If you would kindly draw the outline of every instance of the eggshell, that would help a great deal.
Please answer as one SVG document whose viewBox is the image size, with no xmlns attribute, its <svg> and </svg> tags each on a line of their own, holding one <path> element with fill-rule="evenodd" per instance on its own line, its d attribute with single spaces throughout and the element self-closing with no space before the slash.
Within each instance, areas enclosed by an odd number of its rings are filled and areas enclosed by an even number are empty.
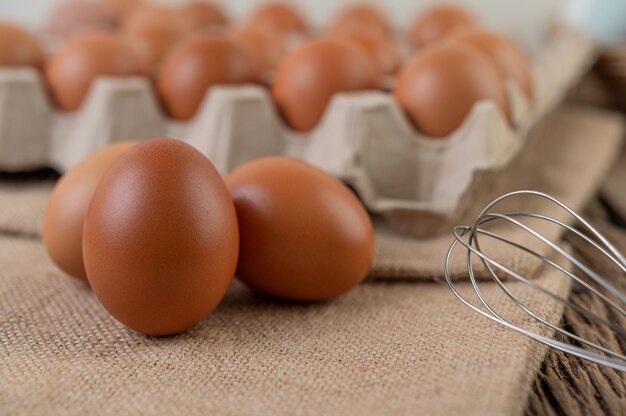
<svg viewBox="0 0 626 416">
<path fill-rule="evenodd" d="M 283 33 L 294 33 L 306 31 L 308 29 L 308 25 L 297 9 L 291 4 L 276 2 L 267 3 L 259 7 L 252 15 L 248 23 L 250 26 L 269 26 Z"/>
<path fill-rule="evenodd" d="M 222 179 L 208 159 L 192 147 L 180 141 L 171 139 L 153 139 L 136 145 L 119 157 L 102 178 L 93 196 L 85 218 L 83 237 L 83 252 L 86 270 L 90 285 L 101 304 L 119 321 L 133 330 L 150 335 L 170 335 L 186 330 L 210 314 L 223 298 L 232 280 L 237 262 L 239 238 L 235 208 Z"/>
<path fill-rule="evenodd" d="M 236 275 L 238 279 L 253 289 L 262 293 L 281 298 L 300 301 L 317 301 L 330 299 L 345 293 L 358 284 L 365 278 L 372 264 L 374 252 L 374 235 L 371 222 L 366 212 L 354 194 L 337 179 L 305 162 L 284 157 L 268 157 L 250 162 L 236 169 L 225 179 L 234 201 L 240 229 L 240 254 Z"/>
<path fill-rule="evenodd" d="M 416 47 L 424 47 L 432 44 L 442 39 L 457 29 L 476 24 L 474 18 L 467 12 L 459 7 L 451 6 L 435 6 L 417 17 L 411 24 L 409 28 L 408 35 L 409 42 Z"/>
<path fill-rule="evenodd" d="M 133 49 L 141 63 L 142 71 L 148 74 L 154 74 L 167 53 L 181 38 L 180 32 L 171 26 L 165 25 L 142 25 L 129 28 L 123 35 Z"/>
<path fill-rule="evenodd" d="M 235 29 L 230 32 L 230 36 L 238 43 L 244 47 L 250 58 L 253 68 L 255 81 L 259 82 L 263 82 L 268 71 L 275 67 L 279 60 L 284 54 L 286 49 L 282 35 L 278 32 L 270 27 L 256 26 L 244 26 Z"/>
<path fill-rule="evenodd" d="M 105 32 L 89 32 L 72 38 L 62 45 L 61 49 L 47 62 L 46 77 L 54 100 L 61 109 L 68 111 L 76 110 L 81 104 L 93 82 L 98 76 L 123 76 L 144 75 L 141 62 L 130 45 L 121 36 Z"/>
<path fill-rule="evenodd" d="M 94 191 L 104 173 L 117 158 L 138 142 L 128 141 L 110 145 L 93 153 L 66 173 L 62 177 L 57 183 L 49 198 L 44 217 L 43 230 L 43 239 L 48 255 L 59 268 L 68 274 L 81 280 L 88 281 L 83 262 L 82 247 L 83 221 Z"/>
<path fill-rule="evenodd" d="M 341 32 L 347 30 L 352 31 L 357 29 L 361 30 L 366 29 L 375 33 L 380 36 L 386 36 L 390 35 L 391 29 L 391 25 L 387 16 L 380 10 L 372 5 L 362 4 L 355 4 L 344 9 L 337 17 L 331 27 L 331 31 L 337 31 Z"/>
<path fill-rule="evenodd" d="M 380 36 L 373 32 L 366 30 L 353 30 L 343 32 L 342 35 L 352 42 L 361 47 L 369 54 L 376 64 L 381 74 L 394 74 L 402 63 L 403 57 L 400 51 L 389 39 Z"/>
<path fill-rule="evenodd" d="M 133 8 L 140 6 L 143 4 L 142 0 L 104 0 L 104 3 L 112 10 L 117 22 L 122 22 L 129 13 L 131 13 Z"/>
<path fill-rule="evenodd" d="M 184 5 L 180 8 L 181 17 L 186 24 L 193 30 L 202 29 L 214 25 L 223 25 L 227 23 L 226 17 L 220 8 L 214 4 L 204 1 L 195 1 Z"/>
<path fill-rule="evenodd" d="M 99 1 L 81 0 L 73 0 L 71 1 L 61 2 L 52 12 L 49 16 L 47 23 L 47 31 L 58 36 L 68 36 L 75 35 L 82 32 L 94 30 L 114 30 L 117 25 L 116 15 L 114 9 L 107 4 Z"/>
<path fill-rule="evenodd" d="M 444 137 L 457 129 L 468 115 L 474 104 L 481 100 L 494 100 L 508 117 L 508 106 L 506 98 L 505 86 L 495 66 L 478 51 L 455 43 L 445 43 L 430 47 L 410 60 L 401 69 L 394 84 L 394 94 L 399 104 L 406 112 L 417 128 L 425 134 L 434 137 Z"/>
<path fill-rule="evenodd" d="M 122 28 L 127 31 L 139 27 L 148 26 L 152 27 L 157 26 L 162 26 L 167 27 L 178 32 L 181 36 L 189 33 L 195 29 L 190 22 L 178 8 L 171 6 L 148 4 L 141 4 L 131 9 L 122 22 Z"/>
<path fill-rule="evenodd" d="M 306 42 L 288 54 L 277 67 L 272 92 L 275 101 L 288 124 L 297 131 L 308 131 L 318 123 L 333 95 L 338 92 L 356 91 L 376 88 L 380 81 L 375 62 L 365 51 L 346 39 L 325 37 Z"/>
<path fill-rule="evenodd" d="M 456 31 L 447 38 L 446 41 L 457 42 L 474 48 L 485 55 L 496 67 L 505 81 L 512 80 L 516 82 L 530 99 L 533 95 L 533 86 L 531 72 L 527 59 L 517 44 L 504 36 L 486 29 L 477 27 L 470 27 Z"/>
<path fill-rule="evenodd" d="M 0 21 L 0 67 L 9 66 L 25 66 L 42 67 L 44 59 L 44 55 L 42 47 L 37 38 L 29 32 L 18 26 L 5 22 Z"/>
<path fill-rule="evenodd" d="M 203 34 L 198 34 L 185 39 L 173 47 L 164 59 L 157 85 L 167 111 L 175 119 L 188 120 L 194 116 L 208 89 L 212 86 L 220 84 L 234 84 L 252 82 L 254 78 L 254 73 L 251 60 L 243 47 L 230 38 Z"/>
</svg>

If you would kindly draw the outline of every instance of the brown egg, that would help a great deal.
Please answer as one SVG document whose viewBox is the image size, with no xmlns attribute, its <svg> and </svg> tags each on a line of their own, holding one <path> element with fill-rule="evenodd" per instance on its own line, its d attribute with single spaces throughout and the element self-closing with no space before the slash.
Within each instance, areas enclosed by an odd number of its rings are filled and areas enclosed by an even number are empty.
<svg viewBox="0 0 626 416">
<path fill-rule="evenodd" d="M 251 60 L 243 47 L 230 38 L 199 34 L 186 39 L 176 45 L 167 55 L 163 63 L 158 81 L 158 89 L 169 114 L 176 119 L 187 120 L 193 117 L 202 101 L 208 89 L 212 86 L 222 84 L 239 84 L 253 81 L 254 77 Z"/>
<path fill-rule="evenodd" d="M 172 30 L 177 31 L 181 36 L 189 33 L 195 29 L 191 26 L 192 22 L 185 18 L 185 14 L 181 13 L 181 10 L 175 7 L 149 4 L 142 4 L 132 8 L 123 21 L 122 24 L 123 29 L 127 31 L 140 27 L 147 26 L 151 27 L 158 26 L 168 27 Z"/>
<path fill-rule="evenodd" d="M 103 0 L 106 5 L 110 7 L 113 12 L 116 19 L 118 23 L 121 23 L 126 17 L 129 13 L 131 13 L 133 8 L 137 7 L 141 7 L 143 3 L 142 0 Z"/>
<path fill-rule="evenodd" d="M 272 90 L 273 97 L 288 124 L 297 131 L 310 131 L 320 120 L 334 93 L 372 89 L 376 88 L 380 81 L 377 76 L 376 63 L 363 49 L 342 38 L 320 38 L 302 44 L 287 55 L 278 65 Z"/>
<path fill-rule="evenodd" d="M 449 36 L 446 41 L 456 42 L 473 47 L 490 59 L 498 70 L 505 81 L 512 80 L 516 82 L 530 99 L 533 95 L 533 86 L 531 74 L 527 59 L 521 50 L 515 43 L 504 36 L 490 31 L 483 28 L 473 27 L 463 29 L 459 30 Z"/>
<path fill-rule="evenodd" d="M 474 18 L 464 10 L 460 8 L 452 6 L 435 6 L 424 13 L 418 16 L 410 26 L 408 35 L 410 43 L 416 47 L 423 47 L 434 43 L 456 30 L 463 27 L 470 26 L 475 24 Z"/>
<path fill-rule="evenodd" d="M 31 66 L 39 68 L 43 67 L 44 55 L 42 46 L 36 37 L 27 31 L 18 26 L 5 22 L 0 21 L 0 67 L 7 66 Z"/>
<path fill-rule="evenodd" d="M 67 111 L 76 110 L 82 103 L 95 79 L 100 76 L 114 76 L 118 77 L 144 75 L 140 61 L 130 45 L 120 36 L 105 32 L 89 32 L 72 38 L 62 45 L 61 49 L 49 60 L 46 69 L 46 75 L 53 98 L 60 108 Z"/>
<path fill-rule="evenodd" d="M 378 71 L 382 74 L 394 74 L 402 63 L 403 57 L 400 51 L 391 41 L 384 37 L 382 37 L 371 31 L 364 30 L 343 31 L 342 35 L 364 49 L 372 58 L 376 63 L 378 67 Z"/>
<path fill-rule="evenodd" d="M 274 68 L 285 52 L 285 45 L 281 33 L 268 26 L 245 26 L 234 29 L 230 32 L 230 36 L 238 43 L 244 47 L 250 58 L 252 63 L 255 81 L 259 82 L 263 82 L 268 71 Z"/>
<path fill-rule="evenodd" d="M 331 30 L 341 32 L 345 31 L 364 30 L 372 31 L 381 36 L 388 36 L 391 31 L 391 26 L 388 19 L 382 11 L 371 5 L 357 4 L 348 7 L 341 13 L 338 16 L 331 27 Z"/>
<path fill-rule="evenodd" d="M 185 23 L 194 30 L 201 29 L 215 25 L 223 25 L 227 23 L 226 17 L 220 8 L 213 4 L 205 1 L 194 1 L 181 7 L 180 12 L 182 14 L 182 18 Z"/>
<path fill-rule="evenodd" d="M 444 43 L 431 47 L 416 56 L 402 67 L 395 81 L 394 94 L 399 104 L 406 112 L 417 128 L 425 134 L 434 137 L 442 137 L 451 133 L 459 127 L 468 115 L 474 104 L 481 100 L 493 100 L 508 117 L 508 108 L 504 84 L 495 66 L 478 51 L 455 43 Z"/>
<path fill-rule="evenodd" d="M 276 30 L 286 33 L 302 32 L 308 30 L 308 25 L 297 9 L 290 4 L 277 2 L 271 2 L 263 5 L 256 10 L 251 17 L 248 24 L 252 26 L 269 26 Z"/>
<path fill-rule="evenodd" d="M 49 256 L 58 267 L 71 276 L 87 281 L 87 277 L 83 263 L 82 248 L 83 221 L 93 194 L 103 174 L 118 157 L 138 142 L 127 141 L 110 145 L 93 153 L 61 177 L 49 198 L 45 213 L 43 227 L 43 240 Z"/>
<path fill-rule="evenodd" d="M 130 27 L 123 35 L 133 49 L 141 63 L 142 71 L 148 74 L 153 74 L 156 70 L 169 50 L 181 39 L 181 35 L 176 29 L 171 26 L 165 25 L 146 25 Z"/>
<path fill-rule="evenodd" d="M 236 277 L 253 289 L 265 294 L 286 299 L 302 301 L 318 301 L 330 299 L 345 293 L 358 284 L 365 278 L 372 264 L 374 252 L 374 235 L 371 222 L 366 212 L 354 194 L 337 179 L 305 162 L 284 157 L 268 157 L 250 162 L 233 171 L 225 180 L 234 201 L 240 229 L 240 253 Z"/>
<path fill-rule="evenodd" d="M 171 139 L 153 139 L 136 145 L 121 156 L 104 175 L 96 189 L 85 217 L 82 248 L 87 276 L 94 293 L 104 308 L 123 324 L 136 331 L 150 335 L 168 335 L 181 332 L 194 325 L 211 313 L 223 298 L 232 280 L 237 263 L 239 236 L 235 210 L 227 189 L 219 174 L 207 158 L 192 147 L 180 141 Z"/>
<path fill-rule="evenodd" d="M 95 30 L 114 30 L 117 26 L 117 21 L 115 11 L 108 4 L 101 2 L 89 0 L 73 0 L 60 3 L 52 12 L 49 17 L 47 23 L 47 31 L 56 36 L 71 36 L 83 32 Z"/>
</svg>

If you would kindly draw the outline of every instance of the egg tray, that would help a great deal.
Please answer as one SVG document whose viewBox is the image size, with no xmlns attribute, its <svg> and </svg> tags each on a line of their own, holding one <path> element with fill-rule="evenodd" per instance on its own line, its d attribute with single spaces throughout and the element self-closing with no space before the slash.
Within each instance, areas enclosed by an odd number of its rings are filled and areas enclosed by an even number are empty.
<svg viewBox="0 0 626 416">
<path fill-rule="evenodd" d="M 266 88 L 254 85 L 218 86 L 209 90 L 195 117 L 189 122 L 174 121 L 165 116 L 149 81 L 143 78 L 100 78 L 94 84 L 81 108 L 71 113 L 59 111 L 51 104 L 39 74 L 31 69 L 0 69 L 0 170 L 17 171 L 49 166 L 63 172 L 95 150 L 109 143 L 124 140 L 166 136 L 182 139 L 204 153 L 223 175 L 249 160 L 269 155 L 287 155 L 303 159 L 342 179 L 357 192 L 370 212 L 381 216 L 401 232 L 420 237 L 429 236 L 448 230 L 450 225 L 468 206 L 472 189 L 488 185 L 521 149 L 528 131 L 544 115 L 557 105 L 568 89 L 583 73 L 592 62 L 595 47 L 587 37 L 572 29 L 562 27 L 553 33 L 531 61 L 535 95 L 531 105 L 514 83 L 506 87 L 512 117 L 510 122 L 492 101 L 477 102 L 459 129 L 444 138 L 429 138 L 415 130 L 390 93 L 383 91 L 341 93 L 334 96 L 320 122 L 310 133 L 298 133 L 286 127 L 276 109 Z"/>
</svg>

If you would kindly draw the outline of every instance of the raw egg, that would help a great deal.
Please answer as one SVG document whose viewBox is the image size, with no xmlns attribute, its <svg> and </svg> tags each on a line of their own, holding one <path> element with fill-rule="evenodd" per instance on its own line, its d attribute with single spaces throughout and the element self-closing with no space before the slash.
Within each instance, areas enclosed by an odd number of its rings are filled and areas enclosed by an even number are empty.
<svg viewBox="0 0 626 416">
<path fill-rule="evenodd" d="M 357 4 L 348 7 L 337 17 L 330 30 L 340 32 L 357 30 L 361 31 L 365 30 L 373 32 L 380 36 L 388 36 L 391 31 L 391 26 L 388 19 L 382 11 L 371 5 Z"/>
<path fill-rule="evenodd" d="M 194 1 L 181 7 L 180 11 L 182 20 L 193 30 L 197 30 L 216 25 L 222 25 L 226 24 L 227 20 L 223 12 L 214 4 L 204 1 Z"/>
<path fill-rule="evenodd" d="M 119 321 L 133 330 L 150 335 L 168 335 L 181 332 L 194 325 L 211 313 L 223 298 L 232 280 L 237 262 L 239 239 L 237 220 L 232 200 L 219 174 L 208 159 L 192 147 L 180 141 L 171 139 L 153 139 L 135 145 L 116 160 L 103 176 L 95 191 L 85 217 L 82 248 L 87 276 L 96 297 L 107 311 Z"/>
<path fill-rule="evenodd" d="M 132 8 L 123 21 L 122 27 L 127 31 L 138 27 L 147 26 L 153 27 L 158 26 L 168 27 L 176 31 L 181 35 L 187 34 L 194 29 L 191 25 L 191 22 L 185 18 L 184 14 L 178 8 L 169 6 L 147 4 L 143 4 Z"/>
<path fill-rule="evenodd" d="M 46 75 L 53 98 L 60 108 L 67 111 L 78 109 L 95 79 L 100 76 L 124 76 L 145 75 L 141 63 L 131 46 L 120 36 L 105 32 L 91 32 L 76 36 L 67 41 L 55 55 L 49 60 L 46 70 Z"/>
<path fill-rule="evenodd" d="M 508 117 L 508 108 L 504 84 L 495 66 L 480 53 L 475 50 L 456 43 L 443 43 L 432 47 L 417 55 L 402 67 L 395 81 L 394 94 L 399 104 L 406 112 L 417 128 L 425 134 L 434 137 L 442 137 L 451 133 L 459 127 L 467 116 L 475 103 L 481 100 L 493 100 Z"/>
<path fill-rule="evenodd" d="M 365 30 L 353 30 L 349 31 L 345 31 L 342 35 L 352 42 L 361 47 L 369 54 L 376 64 L 381 74 L 394 74 L 401 64 L 403 59 L 401 52 L 389 39 L 382 37 L 371 31 Z"/>
<path fill-rule="evenodd" d="M 142 0 L 103 0 L 105 4 L 111 8 L 118 23 L 121 23 L 125 18 L 132 10 L 134 8 L 143 4 Z"/>
<path fill-rule="evenodd" d="M 373 89 L 380 83 L 374 60 L 364 50 L 346 39 L 325 37 L 309 41 L 301 45 L 286 56 L 277 67 L 272 91 L 275 101 L 288 124 L 297 131 L 308 131 L 318 123 L 334 93 Z"/>
<path fill-rule="evenodd" d="M 74 0 L 61 3 L 53 10 L 48 19 L 47 25 L 47 29 L 51 34 L 59 36 L 68 36 L 75 35 L 81 32 L 96 30 L 114 30 L 117 25 L 117 19 L 114 9 L 107 4 L 102 2 L 86 0 Z"/>
<path fill-rule="evenodd" d="M 234 202 L 240 229 L 240 252 L 236 275 L 238 279 L 256 291 L 279 298 L 301 301 L 318 301 L 330 299 L 345 293 L 358 284 L 365 278 L 372 264 L 374 252 L 374 235 L 371 222 L 367 213 L 353 193 L 337 179 L 305 162 L 284 157 L 268 157 L 250 162 L 234 170 L 225 180 Z"/>
<path fill-rule="evenodd" d="M 526 57 L 518 46 L 518 45 L 504 36 L 482 28 L 474 27 L 470 27 L 455 32 L 447 39 L 452 42 L 457 42 L 474 48 L 485 55 L 496 67 L 505 81 L 512 80 L 517 83 L 528 98 L 532 98 L 533 94 L 533 89 L 531 73 Z"/>
<path fill-rule="evenodd" d="M 7 66 L 31 66 L 39 68 L 43 67 L 44 56 L 43 49 L 37 38 L 29 32 L 18 26 L 5 22 L 0 22 L 0 67 Z"/>
<path fill-rule="evenodd" d="M 170 115 L 176 119 L 187 120 L 194 116 L 208 89 L 212 86 L 222 84 L 234 84 L 252 82 L 254 78 L 254 73 L 251 60 L 244 48 L 231 38 L 202 34 L 198 34 L 186 39 L 176 45 L 167 55 L 163 63 L 157 85 L 165 106 Z"/>
<path fill-rule="evenodd" d="M 181 38 L 180 32 L 171 26 L 167 25 L 142 25 L 132 27 L 124 32 L 124 36 L 135 52 L 142 66 L 142 70 L 148 74 L 153 74 L 156 70 L 167 53 Z"/>
<path fill-rule="evenodd" d="M 416 47 L 424 47 L 440 40 L 457 29 L 475 24 L 474 18 L 464 10 L 460 8 L 452 6 L 435 6 L 416 18 L 409 28 L 409 42 Z"/>
<path fill-rule="evenodd" d="M 83 223 L 85 215 L 93 194 L 103 174 L 120 155 L 138 142 L 129 141 L 113 144 L 93 153 L 66 173 L 57 183 L 49 198 L 45 213 L 43 227 L 43 240 L 49 256 L 58 267 L 71 276 L 87 281 L 82 254 L 82 243 Z"/>
<path fill-rule="evenodd" d="M 308 26 L 298 10 L 294 6 L 284 3 L 277 2 L 275 3 L 268 3 L 261 6 L 254 12 L 249 21 L 249 25 L 254 26 L 269 26 L 283 33 L 294 33 L 306 31 Z"/>
<path fill-rule="evenodd" d="M 263 82 L 268 71 L 275 67 L 278 62 L 285 52 L 285 46 L 281 33 L 268 26 L 245 26 L 234 29 L 229 35 L 238 43 L 245 48 L 252 62 L 255 81 L 259 82 Z"/>
</svg>

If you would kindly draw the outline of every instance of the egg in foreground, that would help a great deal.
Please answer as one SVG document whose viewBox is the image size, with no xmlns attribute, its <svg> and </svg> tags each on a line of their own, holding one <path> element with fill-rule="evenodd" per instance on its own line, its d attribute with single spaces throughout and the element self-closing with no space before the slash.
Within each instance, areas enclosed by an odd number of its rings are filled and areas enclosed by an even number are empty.
<svg viewBox="0 0 626 416">
<path fill-rule="evenodd" d="M 102 176 L 115 160 L 123 153 L 138 142 L 128 141 L 113 144 L 94 152 L 62 176 L 55 186 L 49 198 L 45 212 L 43 226 L 43 239 L 48 255 L 59 268 L 68 274 L 83 281 L 87 281 L 82 254 L 82 244 L 83 222 L 90 202 L 94 192 Z"/>
<path fill-rule="evenodd" d="M 126 152 L 110 167 L 101 180 L 93 196 L 85 218 L 82 244 L 85 267 L 90 285 L 101 304 L 112 316 L 128 327 L 144 334 L 161 336 L 183 332 L 210 314 L 223 298 L 232 280 L 237 262 L 239 238 L 235 208 L 222 179 L 209 160 L 194 148 L 180 141 L 171 139 L 153 139 L 138 144 Z"/>
<path fill-rule="evenodd" d="M 319 301 L 331 299 L 344 294 L 357 285 L 365 278 L 371 267 L 374 253 L 374 234 L 369 216 L 354 194 L 340 181 L 323 171 L 303 161 L 284 157 L 267 157 L 250 162 L 236 169 L 226 177 L 226 183 L 230 191 L 237 211 L 240 233 L 240 254 L 236 274 L 238 279 L 256 291 L 279 298 L 300 301 Z"/>
</svg>

